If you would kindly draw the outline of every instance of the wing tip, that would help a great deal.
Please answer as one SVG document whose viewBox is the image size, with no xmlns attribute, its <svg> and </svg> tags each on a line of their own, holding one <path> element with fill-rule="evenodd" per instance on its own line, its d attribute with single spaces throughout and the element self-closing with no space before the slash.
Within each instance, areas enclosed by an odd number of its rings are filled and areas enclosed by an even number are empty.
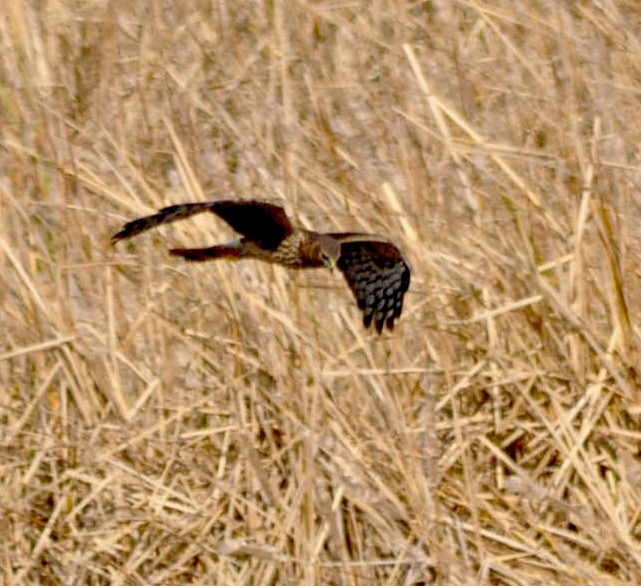
<svg viewBox="0 0 641 586">
<path fill-rule="evenodd" d="M 373 324 L 377 334 L 381 335 L 384 329 L 388 329 L 391 333 L 394 329 L 396 319 L 400 317 L 400 312 L 395 311 L 392 315 L 388 316 L 384 313 L 371 312 L 363 314 L 363 324 L 366 329 L 369 329 Z"/>
<path fill-rule="evenodd" d="M 132 229 L 130 225 L 132 223 L 127 223 L 116 233 L 112 235 L 110 241 L 112 246 L 121 241 L 129 238 L 136 234 L 132 234 Z"/>
</svg>

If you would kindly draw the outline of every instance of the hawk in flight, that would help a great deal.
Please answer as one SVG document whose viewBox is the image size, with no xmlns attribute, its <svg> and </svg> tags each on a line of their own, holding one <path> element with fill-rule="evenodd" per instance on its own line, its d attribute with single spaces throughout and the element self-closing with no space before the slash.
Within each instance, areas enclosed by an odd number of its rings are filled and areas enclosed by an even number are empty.
<svg viewBox="0 0 641 586">
<path fill-rule="evenodd" d="M 178 204 L 163 208 L 156 214 L 131 221 L 112 237 L 113 242 L 127 239 L 154 227 L 205 212 L 213 212 L 243 236 L 230 242 L 205 248 L 174 248 L 169 252 L 190 261 L 203 261 L 213 259 L 257 259 L 295 269 L 338 267 L 345 277 L 363 315 L 363 323 L 367 329 L 373 322 L 378 333 L 382 332 L 384 326 L 393 329 L 395 319 L 401 315 L 404 295 L 410 285 L 410 271 L 398 248 L 388 240 L 376 235 L 357 233 L 321 233 L 294 227 L 282 207 L 267 202 L 223 200 L 207 202 Z"/>
</svg>

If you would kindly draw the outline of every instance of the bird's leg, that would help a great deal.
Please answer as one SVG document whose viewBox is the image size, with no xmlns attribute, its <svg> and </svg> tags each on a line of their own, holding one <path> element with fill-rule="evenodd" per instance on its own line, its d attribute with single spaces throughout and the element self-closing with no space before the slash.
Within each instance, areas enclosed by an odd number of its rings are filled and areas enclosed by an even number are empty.
<svg viewBox="0 0 641 586">
<path fill-rule="evenodd" d="M 170 254 L 180 256 L 189 261 L 206 261 L 220 258 L 229 259 L 239 259 L 245 257 L 244 248 L 242 244 L 242 239 L 236 239 L 230 242 L 205 248 L 178 248 L 170 249 Z"/>
</svg>

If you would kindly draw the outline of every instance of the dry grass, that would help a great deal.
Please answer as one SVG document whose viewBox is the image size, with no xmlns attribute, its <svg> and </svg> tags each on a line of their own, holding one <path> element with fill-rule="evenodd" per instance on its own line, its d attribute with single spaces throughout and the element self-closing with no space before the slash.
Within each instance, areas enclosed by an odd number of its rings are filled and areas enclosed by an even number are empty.
<svg viewBox="0 0 641 586">
<path fill-rule="evenodd" d="M 314 2 L 310 0 L 237 2 L 135 0 L 130 2 L 0 1 L 0 417 L 1 581 L 6 584 L 521 584 L 641 584 L 641 410 L 639 378 L 641 131 L 641 5 L 636 0 L 557 2 L 534 0 Z M 320 229 L 366 229 L 391 235 L 406 253 L 414 272 L 405 312 L 394 333 L 380 338 L 362 329 L 358 312 L 340 275 L 293 273 L 258 263 L 189 265 L 165 254 L 168 247 L 220 241 L 229 231 L 213 218 L 199 218 L 152 232 L 114 250 L 108 238 L 124 221 L 168 203 L 231 196 L 280 198 L 301 223 Z"/>
</svg>

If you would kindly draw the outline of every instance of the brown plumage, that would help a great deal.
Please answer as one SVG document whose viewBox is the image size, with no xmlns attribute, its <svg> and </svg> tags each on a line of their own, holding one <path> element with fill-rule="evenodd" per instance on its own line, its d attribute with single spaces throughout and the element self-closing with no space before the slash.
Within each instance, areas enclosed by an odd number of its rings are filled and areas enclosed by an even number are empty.
<svg viewBox="0 0 641 586">
<path fill-rule="evenodd" d="M 227 243 L 205 248 L 171 248 L 170 253 L 191 261 L 202 261 L 220 258 L 235 260 L 253 258 L 295 269 L 337 266 L 345 277 L 363 314 L 363 322 L 366 328 L 373 323 L 380 334 L 384 326 L 393 329 L 395 319 L 401 315 L 404 295 L 410 284 L 410 271 L 396 246 L 388 240 L 377 235 L 353 233 L 320 233 L 293 227 L 282 207 L 267 202 L 223 200 L 208 202 L 179 204 L 163 208 L 156 214 L 130 221 L 111 238 L 115 242 L 129 238 L 154 227 L 205 212 L 213 212 L 243 236 Z"/>
</svg>

